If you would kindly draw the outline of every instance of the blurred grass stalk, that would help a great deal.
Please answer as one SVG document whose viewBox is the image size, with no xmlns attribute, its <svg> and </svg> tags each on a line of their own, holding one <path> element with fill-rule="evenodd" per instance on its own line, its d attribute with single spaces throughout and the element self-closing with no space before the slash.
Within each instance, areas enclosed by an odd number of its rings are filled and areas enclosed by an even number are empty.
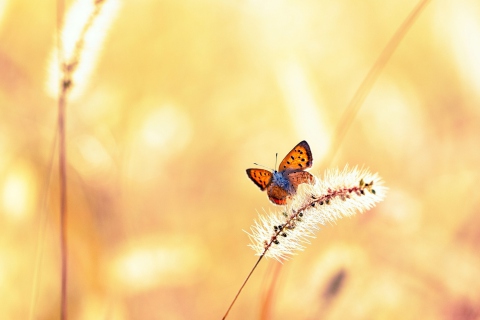
<svg viewBox="0 0 480 320">
<path fill-rule="evenodd" d="M 330 149 L 330 153 L 327 159 L 327 164 L 331 163 L 335 157 L 340 145 L 345 137 L 347 132 L 366 98 L 379 76 L 407 33 L 418 18 L 430 0 L 420 0 L 391 37 L 386 45 L 365 77 L 353 96 L 345 110 L 337 126 L 334 136 L 334 140 L 330 145 L 335 147 Z"/>
<path fill-rule="evenodd" d="M 118 0 L 97 0 L 93 1 L 79 0 L 73 3 L 64 19 L 64 0 L 57 0 L 57 39 L 56 44 L 52 52 L 49 64 L 49 76 L 47 82 L 47 91 L 53 97 L 58 97 L 59 174 L 60 184 L 60 239 L 61 261 L 61 286 L 60 319 L 67 319 L 68 248 L 67 243 L 67 179 L 66 164 L 67 160 L 66 143 L 66 110 L 68 99 L 80 96 L 89 80 L 97 59 L 108 29 L 112 22 L 118 7 Z"/>
</svg>

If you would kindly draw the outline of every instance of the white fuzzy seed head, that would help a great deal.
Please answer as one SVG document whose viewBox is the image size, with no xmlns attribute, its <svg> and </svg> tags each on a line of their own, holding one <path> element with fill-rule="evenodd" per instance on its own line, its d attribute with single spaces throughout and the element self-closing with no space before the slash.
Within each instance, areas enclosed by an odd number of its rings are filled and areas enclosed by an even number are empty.
<svg viewBox="0 0 480 320">
<path fill-rule="evenodd" d="M 301 184 L 289 203 L 278 211 L 267 214 L 260 214 L 248 234 L 252 242 L 249 246 L 253 248 L 257 255 L 263 255 L 282 261 L 295 254 L 299 250 L 303 250 L 309 242 L 309 238 L 314 238 L 319 226 L 334 222 L 338 219 L 368 210 L 384 199 L 387 188 L 383 186 L 383 182 L 377 174 L 372 174 L 367 169 L 350 168 L 346 167 L 342 170 L 335 169 L 326 171 L 323 179 L 316 178 L 315 184 Z"/>
</svg>

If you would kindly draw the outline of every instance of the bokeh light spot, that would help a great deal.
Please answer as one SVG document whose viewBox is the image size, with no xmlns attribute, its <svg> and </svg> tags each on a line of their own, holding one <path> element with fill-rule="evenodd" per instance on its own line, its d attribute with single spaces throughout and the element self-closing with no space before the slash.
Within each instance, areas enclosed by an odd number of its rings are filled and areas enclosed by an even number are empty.
<svg viewBox="0 0 480 320">
<path fill-rule="evenodd" d="M 172 105 L 167 105 L 165 106 L 154 110 L 149 114 L 148 114 L 143 124 L 142 135 L 144 143 L 149 147 L 155 149 L 162 149 L 166 147 L 177 149 L 182 149 L 183 147 L 188 141 L 190 137 L 190 124 L 186 115 Z"/>
<path fill-rule="evenodd" d="M 142 240 L 133 244 L 128 244 L 120 250 L 118 255 L 111 266 L 110 274 L 113 283 L 120 284 L 129 292 L 136 291 L 143 291 L 161 285 L 171 285 L 169 286 L 183 285 L 188 283 L 198 276 L 198 272 L 202 272 L 201 268 L 198 268 L 203 258 L 204 250 L 198 246 L 198 241 L 194 246 L 188 242 L 182 244 L 176 239 L 166 239 L 166 242 L 156 238 L 151 240 L 151 238 Z"/>
<path fill-rule="evenodd" d="M 9 218 L 15 221 L 21 220 L 25 218 L 29 212 L 30 207 L 33 205 L 33 189 L 32 178 L 26 166 L 20 165 L 7 174 L 3 183 L 2 198 L 3 213 Z"/>
</svg>

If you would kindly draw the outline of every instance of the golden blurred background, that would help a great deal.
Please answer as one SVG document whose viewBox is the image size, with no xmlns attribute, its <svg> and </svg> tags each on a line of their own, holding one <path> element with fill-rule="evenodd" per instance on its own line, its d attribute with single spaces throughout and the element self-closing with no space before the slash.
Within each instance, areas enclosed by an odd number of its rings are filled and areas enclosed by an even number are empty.
<svg viewBox="0 0 480 320">
<path fill-rule="evenodd" d="M 249 247 L 249 237 L 241 230 L 249 230 L 258 213 L 274 207 L 244 173 L 255 162 L 273 168 L 277 151 L 280 158 L 302 139 L 309 141 L 315 160 L 311 172 L 321 176 L 324 169 L 348 164 L 368 167 L 383 177 L 389 190 L 385 201 L 369 212 L 323 227 L 305 250 L 278 269 L 276 261 L 262 260 L 227 319 L 480 319 L 480 192 L 474 188 L 480 184 L 480 3 L 476 0 L 434 1 L 428 5 L 389 61 L 340 144 L 333 146 L 334 134 L 346 106 L 382 49 L 417 3 L 413 1 L 292 0 L 242 1 L 235 0 L 135 1 L 106 0 L 102 19 L 83 48 L 77 77 L 67 108 L 69 281 L 68 286 L 68 319 L 220 319 L 257 258 Z M 1 319 L 59 319 L 60 275 L 58 156 L 55 148 L 57 103 L 48 86 L 56 44 L 56 1 L 0 0 L 0 309 Z M 65 28 L 83 15 L 66 0 Z M 273 293 L 267 294 L 273 273 L 277 280 Z M 326 161 L 329 150 L 338 152 L 333 161 Z"/>
</svg>

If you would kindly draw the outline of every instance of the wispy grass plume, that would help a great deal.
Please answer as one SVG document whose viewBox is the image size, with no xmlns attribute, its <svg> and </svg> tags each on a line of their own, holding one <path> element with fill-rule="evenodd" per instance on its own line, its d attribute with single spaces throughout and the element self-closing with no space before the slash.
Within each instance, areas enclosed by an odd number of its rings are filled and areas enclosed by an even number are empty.
<svg viewBox="0 0 480 320">
<path fill-rule="evenodd" d="M 304 249 L 306 244 L 310 243 L 309 239 L 314 237 L 320 226 L 332 223 L 341 218 L 351 216 L 357 213 L 363 212 L 373 207 L 385 197 L 386 189 L 383 185 L 383 182 L 377 174 L 372 174 L 365 169 L 350 168 L 346 167 L 342 170 L 327 170 L 323 178 L 316 178 L 315 184 L 301 184 L 291 202 L 278 211 L 267 214 L 260 214 L 248 234 L 252 242 L 250 245 L 258 255 L 276 259 L 282 261 Z"/>
<path fill-rule="evenodd" d="M 97 59 L 102 48 L 108 31 L 115 17 L 119 7 L 119 0 L 77 0 L 73 2 L 66 15 L 57 38 L 57 45 L 52 51 L 50 62 L 48 68 L 49 72 L 49 76 L 47 80 L 47 91 L 53 97 L 58 97 L 60 91 L 68 88 L 70 98 L 80 96 L 87 84 L 95 67 Z M 63 85 L 59 87 L 59 82 Z"/>
</svg>

